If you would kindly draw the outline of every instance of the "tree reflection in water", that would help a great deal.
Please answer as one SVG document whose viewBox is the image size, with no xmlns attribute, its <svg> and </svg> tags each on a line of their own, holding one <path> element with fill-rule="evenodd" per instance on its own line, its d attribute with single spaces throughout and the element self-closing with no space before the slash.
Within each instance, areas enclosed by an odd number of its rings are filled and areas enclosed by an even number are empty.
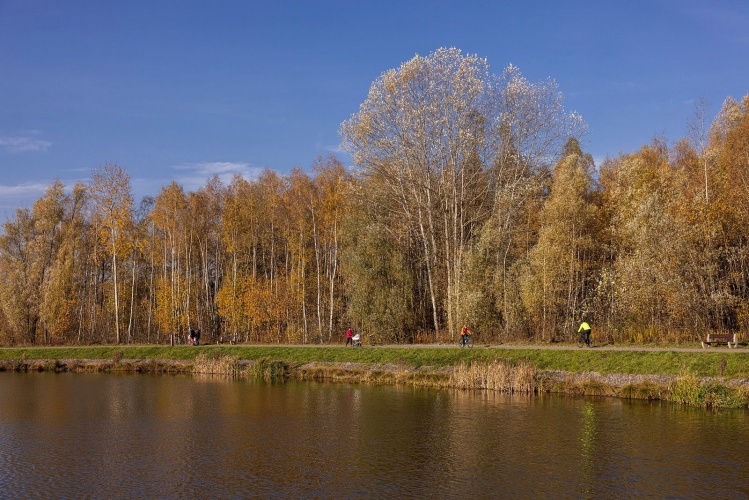
<svg viewBox="0 0 749 500">
<path fill-rule="evenodd" d="M 582 492 L 587 493 L 592 493 L 595 478 L 594 463 L 595 444 L 596 438 L 596 415 L 594 405 L 590 402 L 586 402 L 582 408 L 580 441 L 581 445 L 580 462 Z"/>
</svg>

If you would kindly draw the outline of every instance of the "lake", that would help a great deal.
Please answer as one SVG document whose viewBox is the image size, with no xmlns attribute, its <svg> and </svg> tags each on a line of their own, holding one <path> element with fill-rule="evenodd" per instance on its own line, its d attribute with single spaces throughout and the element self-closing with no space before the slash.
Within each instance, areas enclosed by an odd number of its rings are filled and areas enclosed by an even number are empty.
<svg viewBox="0 0 749 500">
<path fill-rule="evenodd" d="M 207 377 L 94 374 L 0 373 L 0 498 L 476 498 L 505 497 L 598 498 L 646 497 L 669 498 L 749 498 L 749 412 L 742 410 L 712 412 L 664 403 L 549 396 L 513 396 L 500 394 L 382 386 L 308 383 L 264 384 Z"/>
</svg>

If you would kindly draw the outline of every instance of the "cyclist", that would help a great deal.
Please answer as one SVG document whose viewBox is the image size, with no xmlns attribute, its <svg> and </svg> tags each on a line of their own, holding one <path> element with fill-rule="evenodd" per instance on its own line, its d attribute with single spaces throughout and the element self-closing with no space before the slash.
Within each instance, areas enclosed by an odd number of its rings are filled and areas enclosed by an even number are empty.
<svg viewBox="0 0 749 500">
<path fill-rule="evenodd" d="M 465 344 L 470 336 L 472 335 L 472 333 L 469 328 L 468 330 L 467 324 L 464 324 L 460 332 L 461 344 Z"/>
<path fill-rule="evenodd" d="M 580 333 L 580 337 L 587 346 L 590 347 L 590 342 L 591 328 L 587 322 L 583 321 L 578 329 L 578 333 Z"/>
</svg>

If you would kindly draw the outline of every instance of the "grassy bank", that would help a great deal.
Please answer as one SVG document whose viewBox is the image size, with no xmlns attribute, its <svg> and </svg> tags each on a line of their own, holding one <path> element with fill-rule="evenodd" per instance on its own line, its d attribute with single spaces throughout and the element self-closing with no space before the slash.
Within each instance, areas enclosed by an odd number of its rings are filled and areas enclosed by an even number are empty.
<svg viewBox="0 0 749 500">
<path fill-rule="evenodd" d="M 542 370 L 560 370 L 575 373 L 596 372 L 602 374 L 614 374 L 680 375 L 687 373 L 702 377 L 749 378 L 749 350 L 729 351 L 724 348 L 694 352 L 665 350 L 661 351 L 620 351 L 588 349 L 505 349 L 501 347 L 465 349 L 437 347 L 385 347 L 353 349 L 336 346 L 226 346 L 206 345 L 201 347 L 146 345 L 142 346 L 92 346 L 76 347 L 0 348 L 0 360 L 36 359 L 55 360 L 69 359 L 86 360 L 110 360 L 114 358 L 134 360 L 167 360 L 192 361 L 200 354 L 232 356 L 242 360 L 273 359 L 284 360 L 293 365 L 313 362 L 385 364 L 406 365 L 417 368 L 424 367 L 442 368 L 463 363 L 492 361 L 498 359 L 525 360 Z"/>
<path fill-rule="evenodd" d="M 80 347 L 0 349 L 0 370 L 34 371 L 118 371 L 164 373 L 220 373 L 233 376 L 274 380 L 293 378 L 304 380 L 329 380 L 359 383 L 385 383 L 529 393 L 565 393 L 665 400 L 701 407 L 749 407 L 749 353 L 714 349 L 697 352 L 668 350 L 658 351 L 575 349 L 507 349 L 500 347 L 465 349 L 438 347 L 384 347 L 355 349 L 336 346 L 174 346 L 87 346 Z"/>
</svg>

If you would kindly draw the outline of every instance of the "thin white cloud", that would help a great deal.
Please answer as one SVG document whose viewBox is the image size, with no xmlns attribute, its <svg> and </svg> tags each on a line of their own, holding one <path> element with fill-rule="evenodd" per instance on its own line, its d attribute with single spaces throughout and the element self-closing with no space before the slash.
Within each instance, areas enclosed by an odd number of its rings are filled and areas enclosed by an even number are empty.
<svg viewBox="0 0 749 500">
<path fill-rule="evenodd" d="M 36 200 L 40 198 L 49 186 L 49 184 L 39 183 L 24 183 L 16 185 L 0 185 L 0 213 L 4 213 L 6 219 L 10 218 L 15 211 L 20 208 L 30 208 Z"/>
<path fill-rule="evenodd" d="M 49 186 L 49 184 L 37 183 L 23 183 L 23 184 L 7 186 L 8 185 L 0 185 L 0 197 L 20 197 L 32 195 L 41 195 Z"/>
<path fill-rule="evenodd" d="M 264 169 L 244 162 L 202 162 L 176 166 L 172 168 L 184 173 L 175 180 L 190 192 L 199 189 L 204 186 L 206 181 L 215 175 L 225 184 L 229 184 L 235 175 L 239 175 L 248 180 L 257 179 Z"/>
<path fill-rule="evenodd" d="M 254 177 L 262 170 L 247 163 L 243 162 L 203 162 L 190 164 L 174 167 L 175 169 L 180 170 L 192 171 L 197 175 L 204 175 L 208 177 L 215 175 L 230 175 L 239 174 L 243 176 L 247 176 Z"/>
<path fill-rule="evenodd" d="M 33 137 L 23 136 L 11 136 L 7 137 L 0 137 L 0 147 L 11 153 L 40 152 L 45 152 L 52 146 L 51 142 Z"/>
<path fill-rule="evenodd" d="M 326 145 L 318 143 L 317 145 L 316 143 L 316 148 L 336 154 L 342 154 L 346 153 L 343 149 L 341 144 L 340 143 L 335 145 Z"/>
</svg>

